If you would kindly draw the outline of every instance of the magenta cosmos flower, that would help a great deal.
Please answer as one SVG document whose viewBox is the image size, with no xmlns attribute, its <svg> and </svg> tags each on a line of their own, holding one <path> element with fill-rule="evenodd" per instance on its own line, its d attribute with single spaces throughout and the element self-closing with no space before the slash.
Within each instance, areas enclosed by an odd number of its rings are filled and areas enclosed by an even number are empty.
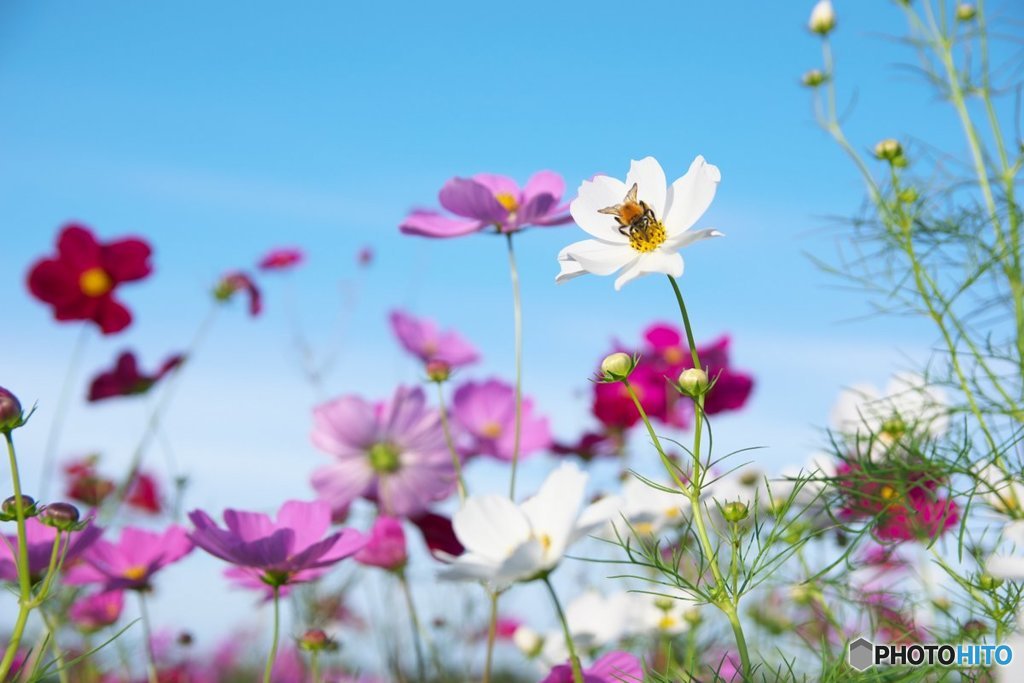
<svg viewBox="0 0 1024 683">
<path fill-rule="evenodd" d="M 391 401 L 373 404 L 356 396 L 347 396 L 332 400 L 315 408 L 312 440 L 315 446 L 333 456 L 332 463 L 314 472 L 311 482 L 321 499 L 329 503 L 335 511 L 345 509 L 359 497 L 375 501 L 383 514 L 401 517 L 413 516 L 426 510 L 431 503 L 447 498 L 454 490 L 456 481 L 453 463 L 445 441 L 439 414 L 428 407 L 422 390 L 399 387 Z"/>
<path fill-rule="evenodd" d="M 265 514 L 228 509 L 222 514 L 227 528 L 222 530 L 204 511 L 196 510 L 188 515 L 196 529 L 189 536 L 195 544 L 210 554 L 247 571 L 271 586 L 282 586 L 316 577 L 309 573 L 326 568 L 354 554 L 366 545 L 367 539 L 356 530 L 346 529 L 327 535 L 331 522 L 331 509 L 327 504 L 319 502 L 288 501 L 279 509 L 276 521 Z"/>
<path fill-rule="evenodd" d="M 463 432 L 469 436 L 470 443 L 466 447 L 468 455 L 484 455 L 505 461 L 511 461 L 513 457 L 515 434 L 515 389 L 511 386 L 494 378 L 483 382 L 466 382 L 455 391 L 452 412 L 453 417 Z M 533 414 L 533 405 L 530 399 L 524 398 L 522 404 L 520 448 L 520 456 L 526 456 L 549 447 L 552 443 L 547 419 Z"/>
<path fill-rule="evenodd" d="M 52 552 L 57 533 L 55 528 L 43 524 L 36 518 L 28 518 L 26 522 L 26 535 L 30 577 L 33 583 L 43 579 L 49 566 Z M 102 530 L 96 526 L 91 524 L 80 531 L 64 534 L 59 552 L 65 552 L 64 567 L 69 567 L 101 536 Z M 0 535 L 0 581 L 18 581 L 17 562 L 18 539 L 16 534 Z"/>
<path fill-rule="evenodd" d="M 65 581 L 71 585 L 102 584 L 102 590 L 150 590 L 152 578 L 157 572 L 182 558 L 192 551 L 193 545 L 182 526 L 174 525 L 159 533 L 133 527 L 125 527 L 117 543 L 101 539 L 95 542 L 82 557 L 82 562 L 74 567 L 65 577 Z"/>
<path fill-rule="evenodd" d="M 96 593 L 79 599 L 69 608 L 68 615 L 71 622 L 79 629 L 88 632 L 93 632 L 116 623 L 122 613 L 124 605 L 124 591 L 115 590 Z"/>
<path fill-rule="evenodd" d="M 370 532 L 368 544 L 355 555 L 355 560 L 362 565 L 377 567 L 392 571 L 399 571 L 406 565 L 408 557 L 405 534 L 401 522 L 395 518 L 383 515 L 376 519 Z"/>
<path fill-rule="evenodd" d="M 501 175 L 481 174 L 468 178 L 451 178 L 439 192 L 439 202 L 454 218 L 429 210 L 415 210 L 399 225 L 402 233 L 435 238 L 455 237 L 482 231 L 492 226 L 500 233 L 512 233 L 529 226 L 555 226 L 571 222 L 567 204 L 560 204 L 565 190 L 564 180 L 556 173 L 546 170 L 535 173 L 521 189 L 513 179 Z"/>
<path fill-rule="evenodd" d="M 305 255 L 303 251 L 297 248 L 290 247 L 274 248 L 266 254 L 258 263 L 259 269 L 265 271 L 280 271 L 289 270 L 301 264 L 305 260 Z"/>
<path fill-rule="evenodd" d="M 617 652 L 610 652 L 599 659 L 590 667 L 583 671 L 583 683 L 641 683 L 643 679 L 643 668 L 638 658 L 630 653 Z M 542 683 L 572 683 L 573 679 L 572 670 L 569 664 L 555 666 Z"/>
<path fill-rule="evenodd" d="M 421 360 L 424 364 L 440 361 L 450 369 L 470 364 L 479 360 L 479 355 L 475 348 L 453 330 L 440 331 L 434 321 L 423 318 L 417 318 L 402 311 L 395 311 L 390 314 L 390 322 L 393 332 L 404 349 Z"/>
</svg>

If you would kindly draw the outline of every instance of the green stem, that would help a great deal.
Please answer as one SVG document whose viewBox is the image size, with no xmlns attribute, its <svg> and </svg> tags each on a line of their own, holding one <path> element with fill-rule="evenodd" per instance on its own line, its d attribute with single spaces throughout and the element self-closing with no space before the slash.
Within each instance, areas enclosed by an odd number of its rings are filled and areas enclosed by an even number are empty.
<svg viewBox="0 0 1024 683">
<path fill-rule="evenodd" d="M 682 491 L 687 491 L 689 487 L 683 482 L 679 475 L 678 468 L 668 457 L 664 450 L 656 433 L 632 385 L 627 379 L 623 379 L 622 383 L 635 406 L 662 461 L 663 465 L 672 479 L 680 489 Z"/>
<path fill-rule="evenodd" d="M 270 683 L 272 672 L 278 649 L 280 625 L 280 590 L 278 586 L 273 586 L 273 609 L 274 609 L 272 642 L 270 650 L 268 654 L 264 671 L 263 683 Z"/>
<path fill-rule="evenodd" d="M 457 486 L 461 504 L 465 502 L 467 495 L 467 491 L 462 471 L 462 463 L 461 458 L 455 446 L 448 418 L 442 381 L 435 382 L 438 392 L 438 408 L 443 431 L 446 443 L 451 456 L 457 480 Z"/>
<path fill-rule="evenodd" d="M 571 634 L 566 616 L 549 577 L 545 576 L 543 581 L 547 588 L 555 608 L 562 627 L 564 636 L 569 654 L 574 683 L 584 683 L 582 670 L 579 658 L 576 652 L 575 645 Z"/>
<path fill-rule="evenodd" d="M 412 594 L 410 585 L 404 572 L 399 570 L 396 574 L 403 592 L 412 629 L 418 676 L 418 680 L 425 681 L 425 663 L 421 636 L 422 632 L 421 624 Z"/>
<path fill-rule="evenodd" d="M 50 647 L 55 659 L 57 666 L 57 672 L 60 683 L 69 683 L 70 679 L 67 669 L 67 665 L 62 652 L 56 640 L 56 629 L 51 619 L 44 609 L 40 609 L 39 613 L 49 634 Z"/>
<path fill-rule="evenodd" d="M 513 293 L 513 303 L 515 350 L 515 400 L 514 437 L 510 479 L 510 498 L 515 499 L 516 476 L 521 444 L 522 414 L 522 376 L 523 354 L 523 330 L 521 297 L 519 277 L 513 246 L 512 233 L 506 233 L 510 276 Z"/>
<path fill-rule="evenodd" d="M 321 683 L 321 676 L 319 664 L 319 651 L 314 649 L 311 653 L 311 671 L 313 683 Z"/>
<path fill-rule="evenodd" d="M 0 662 L 0 681 L 6 680 L 21 642 L 29 615 L 33 607 L 29 561 L 28 556 L 24 501 L 22 495 L 19 472 L 13 439 L 9 430 L 4 433 L 6 441 L 15 500 L 15 510 L 18 539 L 17 543 L 18 555 L 16 564 L 18 573 L 19 591 L 19 610 L 4 657 Z"/>
<path fill-rule="evenodd" d="M 697 655 L 697 624 L 691 624 L 687 632 L 686 645 L 686 673 L 690 681 L 696 681 Z"/>
<path fill-rule="evenodd" d="M 482 678 L 482 683 L 490 683 L 493 660 L 493 655 L 497 632 L 498 608 L 498 600 L 501 593 L 497 591 L 489 591 L 490 603 L 490 607 L 488 627 L 488 634 L 486 647 L 485 666 Z"/>
<path fill-rule="evenodd" d="M 71 396 L 71 391 L 84 351 L 89 328 L 83 324 L 76 338 L 63 382 L 60 391 L 55 409 L 53 420 L 50 426 L 40 468 L 41 474 L 39 492 L 40 499 L 46 499 L 50 481 L 53 475 L 53 469 L 60 437 L 67 414 Z"/>
<path fill-rule="evenodd" d="M 159 679 L 152 639 L 151 624 L 148 612 L 145 595 L 145 591 L 139 590 L 138 592 L 142 627 L 144 640 L 145 640 L 144 647 L 147 659 L 147 674 L 149 683 L 159 683 Z"/>
</svg>

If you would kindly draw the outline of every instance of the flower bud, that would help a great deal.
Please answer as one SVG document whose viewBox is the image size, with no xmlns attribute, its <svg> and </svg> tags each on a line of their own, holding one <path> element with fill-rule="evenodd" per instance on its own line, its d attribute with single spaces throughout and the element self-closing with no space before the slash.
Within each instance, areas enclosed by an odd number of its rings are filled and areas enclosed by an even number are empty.
<svg viewBox="0 0 1024 683">
<path fill-rule="evenodd" d="M 9 521 L 17 518 L 17 496 L 10 496 L 0 504 L 0 521 Z M 24 515 L 27 518 L 37 515 L 36 502 L 31 496 L 21 495 L 22 506 Z"/>
<path fill-rule="evenodd" d="M 79 510 L 74 505 L 64 502 L 57 502 L 46 505 L 39 514 L 38 517 L 42 523 L 62 531 L 69 531 L 74 529 L 79 521 L 80 517 Z"/>
<path fill-rule="evenodd" d="M 700 609 L 696 607 L 693 607 L 686 610 L 683 615 L 685 621 L 691 626 L 696 626 L 700 624 L 702 620 L 702 615 Z"/>
<path fill-rule="evenodd" d="M 16 396 L 7 389 L 0 387 L 0 433 L 8 433 L 14 429 L 20 427 L 24 422 L 22 407 Z"/>
<path fill-rule="evenodd" d="M 812 69 L 804 73 L 801 80 L 803 85 L 810 88 L 816 88 L 818 87 L 827 81 L 827 75 L 822 71 L 818 69 Z"/>
<path fill-rule="evenodd" d="M 298 640 L 298 644 L 301 649 L 308 651 L 332 651 L 338 648 L 338 643 L 329 636 L 321 629 L 308 629 Z"/>
<path fill-rule="evenodd" d="M 903 150 L 901 145 L 896 139 L 883 139 L 875 145 L 874 152 L 876 158 L 894 163 L 903 157 Z"/>
<path fill-rule="evenodd" d="M 663 612 L 667 612 L 671 610 L 675 603 L 675 601 L 671 598 L 663 596 L 658 596 L 655 600 L 655 604 L 656 608 Z"/>
<path fill-rule="evenodd" d="M 978 585 L 983 590 L 990 591 L 995 589 L 1002 585 L 1003 581 L 989 574 L 985 573 L 980 575 L 978 579 Z"/>
<path fill-rule="evenodd" d="M 544 641 L 542 637 L 531 628 L 524 626 L 519 626 L 513 633 L 513 642 L 520 651 L 526 656 L 531 659 L 539 655 L 543 647 Z"/>
<path fill-rule="evenodd" d="M 699 368 L 690 368 L 683 371 L 679 376 L 678 381 L 679 387 L 682 392 L 692 397 L 697 397 L 706 392 L 709 385 L 709 380 L 705 371 Z"/>
<path fill-rule="evenodd" d="M 915 187 L 907 187 L 899 192 L 898 198 L 901 203 L 908 204 L 913 204 L 918 198 L 918 193 Z"/>
<path fill-rule="evenodd" d="M 447 381 L 451 373 L 451 367 L 449 363 L 441 360 L 431 360 L 426 365 L 426 370 L 427 376 L 430 381 L 439 383 Z"/>
<path fill-rule="evenodd" d="M 605 357 L 601 364 L 600 368 L 606 380 L 611 381 L 621 381 L 628 378 L 635 367 L 634 359 L 628 354 L 623 352 L 616 352 Z"/>
<path fill-rule="evenodd" d="M 821 0 L 813 7 L 810 17 L 808 25 L 811 31 L 824 36 L 831 32 L 836 27 L 836 18 L 834 10 L 830 0 Z"/>
<path fill-rule="evenodd" d="M 974 19 L 977 13 L 976 7 L 972 4 L 968 3 L 959 3 L 956 8 L 956 19 L 961 22 L 968 22 Z"/>
<path fill-rule="evenodd" d="M 726 504 L 722 506 L 722 512 L 726 521 L 732 523 L 737 523 L 747 518 L 749 514 L 749 509 L 746 503 L 735 501 Z"/>
</svg>

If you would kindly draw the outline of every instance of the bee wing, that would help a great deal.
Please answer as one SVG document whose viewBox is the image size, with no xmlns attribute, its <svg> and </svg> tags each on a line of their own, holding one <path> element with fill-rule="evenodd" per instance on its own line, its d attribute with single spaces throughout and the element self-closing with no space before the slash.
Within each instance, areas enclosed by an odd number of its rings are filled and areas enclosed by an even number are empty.
<svg viewBox="0 0 1024 683">
<path fill-rule="evenodd" d="M 606 207 L 598 210 L 598 213 L 610 215 L 618 217 L 620 215 L 620 211 L 621 205 L 615 205 L 613 206 Z"/>
<path fill-rule="evenodd" d="M 634 183 L 627 194 L 623 203 L 637 203 L 638 185 L 637 183 Z"/>
</svg>

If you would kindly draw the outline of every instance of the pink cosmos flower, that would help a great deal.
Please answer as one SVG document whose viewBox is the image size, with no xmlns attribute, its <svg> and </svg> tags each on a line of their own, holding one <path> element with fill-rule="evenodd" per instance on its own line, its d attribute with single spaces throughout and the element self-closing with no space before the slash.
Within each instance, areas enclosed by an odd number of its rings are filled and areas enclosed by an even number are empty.
<svg viewBox="0 0 1024 683">
<path fill-rule="evenodd" d="M 515 412 L 516 404 L 514 387 L 494 378 L 483 382 L 466 382 L 455 391 L 452 410 L 452 416 L 464 433 L 468 435 L 470 442 L 466 449 L 467 455 L 484 455 L 505 461 L 512 461 L 515 438 Z M 520 438 L 520 456 L 524 457 L 551 446 L 551 437 L 547 418 L 533 415 L 533 405 L 530 399 L 524 398 L 522 402 Z"/>
<path fill-rule="evenodd" d="M 144 591 L 150 589 L 152 577 L 160 570 L 181 559 L 193 550 L 193 545 L 183 527 L 174 524 L 160 534 L 134 527 L 125 527 L 117 543 L 101 539 L 95 542 L 82 557 L 82 562 L 65 575 L 65 581 L 71 585 L 102 584 L 102 590 L 131 590 Z"/>
<path fill-rule="evenodd" d="M 641 683 L 643 679 L 643 668 L 638 658 L 634 655 L 624 652 L 614 651 L 608 653 L 599 659 L 590 667 L 583 671 L 583 683 Z M 567 664 L 563 664 L 554 667 L 540 683 L 572 683 L 573 677 L 571 666 Z"/>
<path fill-rule="evenodd" d="M 139 370 L 137 358 L 134 353 L 127 351 L 119 355 L 113 368 L 101 372 L 94 377 L 90 385 L 87 400 L 93 402 L 111 398 L 145 394 L 159 381 L 184 361 L 184 356 L 180 354 L 171 355 L 153 374 L 144 374 Z"/>
<path fill-rule="evenodd" d="M 160 487 L 156 478 L 146 473 L 140 473 L 135 477 L 125 501 L 126 504 L 138 510 L 155 515 L 160 513 L 163 509 L 161 498 Z"/>
<path fill-rule="evenodd" d="M 26 519 L 26 535 L 30 577 L 33 583 L 42 580 L 49 566 L 52 552 L 57 533 L 55 528 L 42 524 L 36 517 Z M 71 567 L 89 547 L 95 543 L 102 533 L 102 529 L 90 523 L 85 529 L 69 534 L 63 534 L 59 552 L 65 552 L 64 569 Z M 17 560 L 18 539 L 16 534 L 3 534 L 0 539 L 0 581 L 18 581 Z"/>
<path fill-rule="evenodd" d="M 68 614 L 70 620 L 78 628 L 87 632 L 93 632 L 116 623 L 120 617 L 124 606 L 124 592 L 119 590 L 99 592 L 78 599 L 70 608 Z"/>
<path fill-rule="evenodd" d="M 404 567 L 408 559 L 405 534 L 400 521 L 392 517 L 382 515 L 376 519 L 370 532 L 369 540 L 366 546 L 355 555 L 356 562 L 363 565 L 377 567 L 396 572 Z"/>
<path fill-rule="evenodd" d="M 624 384 L 595 382 L 592 409 L 593 415 L 608 429 L 623 430 L 630 428 L 640 421 L 640 416 Z M 665 421 L 667 413 L 669 386 L 665 377 L 652 365 L 641 362 L 628 378 L 642 406 L 650 418 Z"/>
<path fill-rule="evenodd" d="M 188 515 L 196 529 L 189 536 L 195 544 L 210 554 L 243 569 L 271 586 L 280 586 L 309 580 L 316 577 L 312 572 L 326 568 L 354 554 L 366 544 L 366 538 L 356 530 L 346 529 L 325 536 L 331 526 L 331 508 L 323 502 L 292 501 L 282 504 L 275 521 L 265 514 L 227 509 L 223 515 L 227 528 L 222 530 L 204 511 L 196 510 Z"/>
<path fill-rule="evenodd" d="M 312 440 L 315 446 L 332 455 L 332 463 L 313 472 L 312 483 L 319 496 L 336 510 L 347 506 L 360 497 L 376 502 L 381 513 L 401 517 L 413 516 L 426 510 L 431 503 L 445 499 L 454 491 L 456 484 L 454 469 L 437 412 L 428 407 L 423 390 L 399 387 L 390 402 L 371 403 L 356 396 L 344 396 L 315 407 Z"/>
<path fill-rule="evenodd" d="M 451 178 L 439 192 L 439 201 L 442 207 L 457 217 L 452 218 L 430 210 L 415 210 L 399 225 L 402 233 L 435 238 L 455 237 L 482 231 L 492 226 L 500 233 L 512 233 L 530 226 L 555 226 L 571 222 L 567 204 L 560 204 L 565 188 L 564 179 L 552 171 L 540 171 L 532 176 L 521 190 L 514 180 L 503 175 L 481 174 L 468 178 Z"/>
<path fill-rule="evenodd" d="M 259 261 L 258 266 L 260 270 L 267 271 L 279 271 L 288 270 L 302 263 L 305 258 L 304 252 L 297 248 L 286 247 L 273 249 L 269 252 Z"/>
<path fill-rule="evenodd" d="M 454 331 L 440 331 L 434 321 L 423 318 L 417 318 L 402 311 L 393 311 L 390 315 L 390 322 L 393 332 L 405 350 L 418 358 L 424 363 L 439 361 L 445 363 L 450 370 L 473 363 L 480 359 L 477 350 Z"/>
</svg>

